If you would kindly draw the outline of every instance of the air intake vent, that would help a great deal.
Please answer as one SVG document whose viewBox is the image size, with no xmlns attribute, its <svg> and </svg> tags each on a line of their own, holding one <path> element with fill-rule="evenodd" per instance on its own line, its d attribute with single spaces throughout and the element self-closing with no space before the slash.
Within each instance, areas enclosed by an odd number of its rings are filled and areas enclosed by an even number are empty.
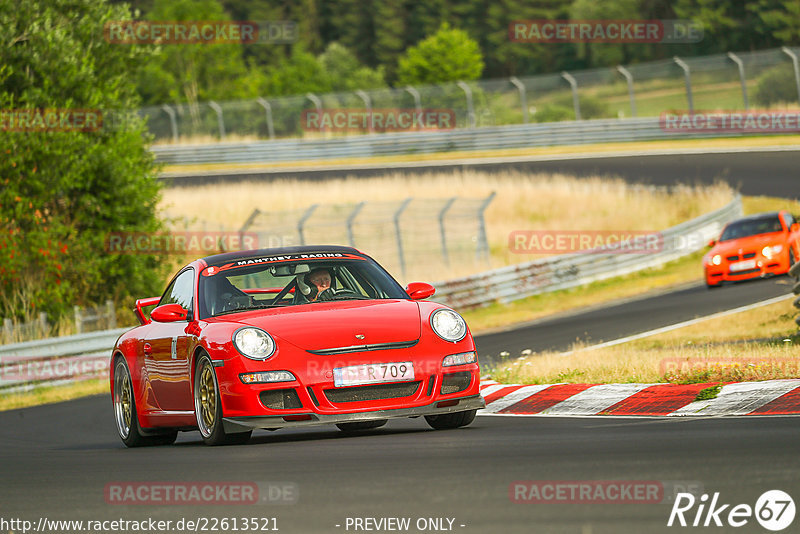
<svg viewBox="0 0 800 534">
<path fill-rule="evenodd" d="M 283 389 L 281 390 L 272 390 L 262 391 L 259 396 L 262 403 L 265 407 L 275 410 L 288 409 L 293 409 L 302 408 L 302 404 L 295 390 L 293 389 Z"/>
<path fill-rule="evenodd" d="M 329 401 L 333 403 L 340 403 L 381 400 L 405 397 L 413 395 L 416 393 L 422 381 L 411 382 L 390 384 L 385 384 L 329 389 L 325 390 L 324 392 Z"/>
<path fill-rule="evenodd" d="M 464 372 L 451 373 L 443 375 L 442 385 L 440 390 L 442 395 L 456 393 L 465 390 L 469 387 L 471 380 L 471 374 L 468 370 Z"/>
</svg>

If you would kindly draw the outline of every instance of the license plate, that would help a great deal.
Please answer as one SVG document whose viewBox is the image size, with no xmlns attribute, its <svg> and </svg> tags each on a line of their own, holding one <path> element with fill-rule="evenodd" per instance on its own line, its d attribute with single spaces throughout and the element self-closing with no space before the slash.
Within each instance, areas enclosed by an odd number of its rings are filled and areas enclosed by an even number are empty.
<svg viewBox="0 0 800 534">
<path fill-rule="evenodd" d="M 742 261 L 735 263 L 730 264 L 730 272 L 737 272 L 745 270 L 754 269 L 756 266 L 756 260 L 748 260 L 746 261 Z"/>
<path fill-rule="evenodd" d="M 414 373 L 413 362 L 394 362 L 392 363 L 366 364 L 344 367 L 334 368 L 334 383 L 335 387 L 349 386 L 380 383 L 391 382 L 410 381 L 414 381 Z"/>
</svg>

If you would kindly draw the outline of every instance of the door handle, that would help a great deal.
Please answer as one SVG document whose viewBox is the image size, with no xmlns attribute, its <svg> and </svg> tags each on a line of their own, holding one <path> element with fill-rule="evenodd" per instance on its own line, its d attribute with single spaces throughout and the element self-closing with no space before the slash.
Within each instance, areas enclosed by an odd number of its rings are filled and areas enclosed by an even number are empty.
<svg viewBox="0 0 800 534">
<path fill-rule="evenodd" d="M 145 343 L 143 348 L 145 356 L 146 355 L 152 355 L 152 347 L 150 343 Z"/>
</svg>

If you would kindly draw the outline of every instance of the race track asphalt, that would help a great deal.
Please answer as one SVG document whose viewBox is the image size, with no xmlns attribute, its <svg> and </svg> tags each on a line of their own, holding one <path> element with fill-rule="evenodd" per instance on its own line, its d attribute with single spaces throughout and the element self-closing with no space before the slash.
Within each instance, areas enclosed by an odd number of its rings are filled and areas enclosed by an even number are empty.
<svg viewBox="0 0 800 534">
<path fill-rule="evenodd" d="M 778 488 L 800 498 L 800 462 L 797 457 L 800 429 L 796 418 L 772 417 L 657 419 L 512 417 L 480 417 L 468 428 L 434 432 L 420 419 L 391 421 L 387 426 L 360 436 L 348 436 L 332 428 L 255 433 L 248 445 L 214 448 L 203 446 L 197 432 L 183 433 L 175 446 L 126 450 L 115 434 L 108 396 L 96 396 L 69 402 L 0 413 L 1 517 L 93 520 L 123 518 L 130 520 L 212 517 L 276 517 L 280 533 L 330 533 L 355 532 L 344 528 L 348 517 L 455 518 L 454 531 L 468 533 L 666 533 L 671 503 L 513 503 L 508 490 L 515 481 L 651 481 L 666 488 L 658 500 L 671 499 L 678 486 L 709 494 L 720 492 L 720 502 L 754 505 L 760 493 Z M 131 482 L 206 482 L 210 481 L 271 483 L 298 491 L 296 504 L 206 505 L 183 506 L 108 504 L 104 491 L 107 485 Z M 737 532 L 765 532 L 750 525 Z"/>
</svg>

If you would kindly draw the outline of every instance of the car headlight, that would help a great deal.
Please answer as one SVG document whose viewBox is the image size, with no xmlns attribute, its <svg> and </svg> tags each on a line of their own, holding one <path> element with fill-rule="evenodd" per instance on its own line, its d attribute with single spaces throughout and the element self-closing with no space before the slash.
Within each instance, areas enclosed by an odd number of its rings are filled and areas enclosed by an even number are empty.
<svg viewBox="0 0 800 534">
<path fill-rule="evenodd" d="M 772 246 L 767 246 L 762 249 L 762 255 L 768 259 L 771 259 L 775 255 L 779 254 L 783 249 L 782 245 L 776 245 Z"/>
<path fill-rule="evenodd" d="M 256 360 L 266 360 L 275 352 L 275 345 L 274 341 L 270 335 L 261 329 L 253 327 L 245 327 L 236 331 L 233 336 L 233 344 L 240 353 L 246 357 Z"/>
<path fill-rule="evenodd" d="M 467 328 L 465 321 L 459 314 L 451 310 L 442 308 L 434 311 L 430 318 L 430 324 L 435 333 L 441 338 L 447 341 L 454 342 L 460 341 L 466 336 Z"/>
<path fill-rule="evenodd" d="M 477 356 L 476 352 L 473 351 L 469 352 L 461 353 L 449 355 L 444 358 L 442 362 L 443 367 L 473 363 L 477 362 Z"/>
<path fill-rule="evenodd" d="M 717 254 L 718 255 L 714 255 L 711 262 L 715 265 L 720 265 L 721 263 L 722 258 L 721 255 Z"/>
</svg>

